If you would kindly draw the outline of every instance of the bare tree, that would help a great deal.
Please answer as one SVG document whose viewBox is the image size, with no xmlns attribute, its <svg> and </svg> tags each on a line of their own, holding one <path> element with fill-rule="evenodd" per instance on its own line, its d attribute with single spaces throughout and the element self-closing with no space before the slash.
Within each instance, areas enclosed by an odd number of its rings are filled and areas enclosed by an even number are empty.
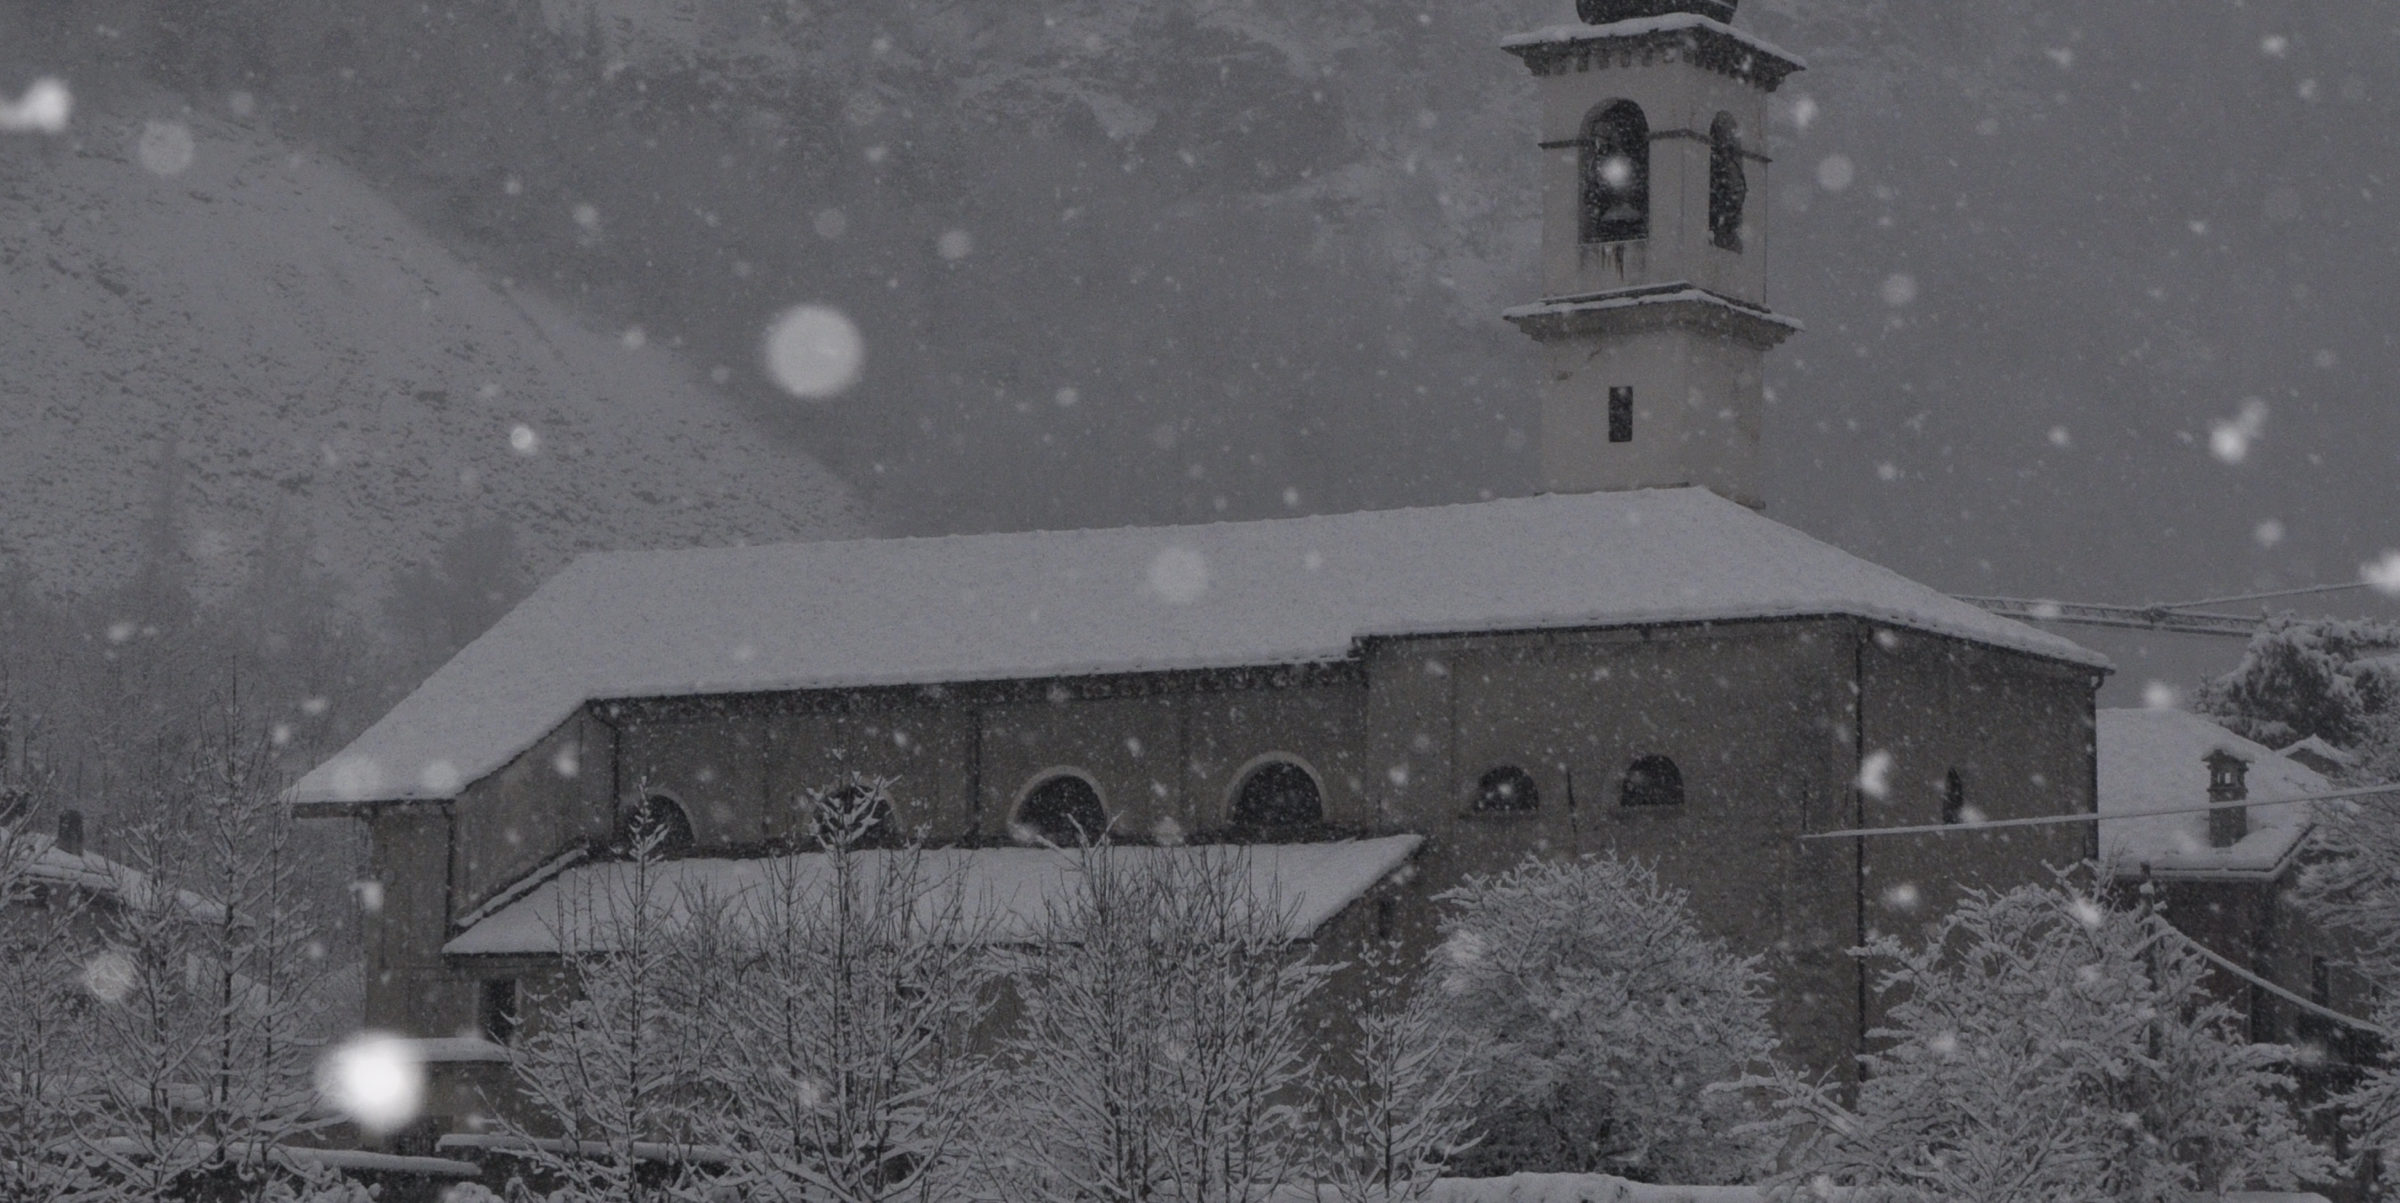
<svg viewBox="0 0 2400 1203">
<path fill-rule="evenodd" d="M 1010 1199 L 1213 1202 L 1256 1199 L 1304 1171 L 1314 1054 L 1304 1008 L 1326 980 L 1327 968 L 1291 941 L 1290 914 L 1273 893 L 1256 889 L 1247 850 L 1230 847 L 1141 849 L 1103 846 L 1083 852 L 1072 895 L 1052 906 L 1044 941 L 1013 956 L 1009 969 L 1023 1012 L 1003 1044 L 1006 1109 L 994 1115 L 986 1169 Z"/>
<path fill-rule="evenodd" d="M 1476 1087 L 1463 1052 L 1447 1039 L 1432 984 L 1400 962 L 1394 946 L 1371 949 L 1360 961 L 1365 980 L 1363 995 L 1337 1021 L 1347 1028 L 1347 1054 L 1320 1077 L 1320 1122 L 1313 1165 L 1317 1183 L 1340 1203 L 1400 1203 L 1423 1198 L 1454 1159 L 1474 1145 Z"/>
<path fill-rule="evenodd" d="M 91 1008 L 81 1055 L 94 1084 L 77 1123 L 81 1146 L 108 1184 L 107 1198 L 148 1199 L 205 1189 L 215 1198 L 258 1200 L 289 1187 L 277 1150 L 323 1122 L 310 1082 L 318 1042 L 309 1035 L 326 970 L 324 946 L 318 942 L 270 738 L 249 728 L 236 688 L 219 696 L 181 770 L 151 799 L 150 816 L 127 827 L 121 865 L 109 862 L 110 881 L 94 925 L 99 945 L 83 977 L 100 1004 Z"/>
<path fill-rule="evenodd" d="M 561 959 L 559 984 L 531 996 L 526 1034 L 513 1049 L 511 1071 L 526 1110 L 502 1109 L 502 1130 L 515 1139 L 510 1151 L 562 1186 L 555 1200 L 653 1203 L 688 1198 L 698 1185 L 695 1109 L 709 1063 L 702 991 L 685 941 L 690 909 L 707 901 L 679 896 L 662 874 L 665 827 L 637 820 L 623 872 L 596 875 L 588 892 L 563 896 L 549 922 Z"/>
<path fill-rule="evenodd" d="M 88 1001 L 76 984 L 78 956 L 95 951 L 75 936 L 84 895 L 58 879 L 64 858 L 53 851 L 54 840 L 35 831 L 54 795 L 55 777 L 33 754 L 32 726 L 0 681 L 0 1001 L 0 1112 L 0 1203 L 30 1203 L 72 1193 L 83 1186 L 78 1163 L 65 1155 L 80 1091 L 89 1086 L 88 1075 L 79 1072 L 72 1039 Z"/>
<path fill-rule="evenodd" d="M 759 862 L 748 889 L 711 912 L 722 932 L 696 942 L 696 969 L 709 980 L 707 1022 L 724 1033 L 709 1071 L 711 1103 L 698 1123 L 701 1134 L 731 1159 L 726 1181 L 758 1199 L 864 1203 L 953 1197 L 970 1132 L 992 1100 L 987 1060 L 973 1046 L 992 1005 L 988 924 L 957 870 L 940 867 L 917 840 L 891 849 L 891 780 L 856 776 L 840 786 L 812 792 L 803 804 L 822 852 Z"/>
</svg>

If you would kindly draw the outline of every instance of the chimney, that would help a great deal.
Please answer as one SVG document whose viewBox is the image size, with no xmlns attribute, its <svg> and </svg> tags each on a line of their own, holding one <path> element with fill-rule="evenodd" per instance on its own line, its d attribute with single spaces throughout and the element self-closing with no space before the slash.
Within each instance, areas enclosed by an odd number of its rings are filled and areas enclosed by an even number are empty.
<svg viewBox="0 0 2400 1203">
<path fill-rule="evenodd" d="M 2246 760 L 2222 750 L 2210 752 L 2206 759 L 2209 775 L 2209 798 L 2212 804 L 2246 801 Z M 2231 847 L 2247 835 L 2249 830 L 2246 807 L 2227 807 L 2209 811 L 2209 830 L 2210 846 L 2218 848 Z"/>
<path fill-rule="evenodd" d="M 79 810 L 69 809 L 59 812 L 55 847 L 60 852 L 68 855 L 81 856 L 85 847 L 83 816 Z"/>
</svg>

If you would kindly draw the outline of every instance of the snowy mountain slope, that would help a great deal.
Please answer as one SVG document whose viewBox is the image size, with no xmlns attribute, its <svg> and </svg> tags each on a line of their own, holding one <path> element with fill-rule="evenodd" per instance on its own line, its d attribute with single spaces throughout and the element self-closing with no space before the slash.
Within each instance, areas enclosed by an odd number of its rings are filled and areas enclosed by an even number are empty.
<svg viewBox="0 0 2400 1203">
<path fill-rule="evenodd" d="M 818 464 L 772 444 L 665 349 L 624 334 L 585 330 L 541 296 L 489 278 L 448 252 L 350 172 L 235 124 L 186 113 L 159 99 L 155 113 L 80 113 L 65 137 L 0 139 L 0 555 L 22 559 L 43 586 L 69 591 L 105 587 L 132 573 L 166 473 L 179 474 L 177 529 L 205 593 L 237 583 L 270 530 L 308 539 L 313 557 L 371 602 L 393 570 L 420 561 L 466 525 L 505 517 L 537 579 L 580 550 L 708 544 L 860 534 L 864 524 L 848 488 Z"/>
</svg>

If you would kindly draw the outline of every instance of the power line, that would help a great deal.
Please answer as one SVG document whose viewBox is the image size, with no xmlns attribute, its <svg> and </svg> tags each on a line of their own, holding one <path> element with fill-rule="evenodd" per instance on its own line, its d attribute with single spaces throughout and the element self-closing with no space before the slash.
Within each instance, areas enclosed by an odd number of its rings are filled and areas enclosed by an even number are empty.
<svg viewBox="0 0 2400 1203">
<path fill-rule="evenodd" d="M 2105 820 L 2134 819 L 2161 816 L 2201 813 L 2227 809 L 2298 804 L 2377 795 L 2400 795 L 2400 781 L 2299 796 L 2184 805 L 2140 810 L 2103 813 L 2093 812 L 1984 821 L 1877 828 L 1863 828 L 1801 834 L 1802 841 L 1918 834 L 1960 834 L 2012 828 L 2077 824 Z"/>
<path fill-rule="evenodd" d="M 2204 606 L 2217 605 L 2355 590 L 2373 587 L 2364 581 L 2321 585 L 2206 599 L 2188 602 L 2162 604 L 2159 609 L 2178 610 Z"/>
<path fill-rule="evenodd" d="M 2252 985 L 2263 989 L 2309 1012 L 2388 1040 L 2400 1039 L 2390 1030 L 2376 1023 L 2350 1016 L 2309 1000 L 2240 966 L 2205 946 L 2187 934 L 2170 926 L 2171 930 L 2188 945 L 2217 966 Z"/>
<path fill-rule="evenodd" d="M 2236 613 L 2195 612 L 2202 607 L 2341 592 L 2373 587 L 2365 582 L 2345 582 L 2178 602 L 2141 605 L 2058 601 L 2053 599 L 1963 596 L 1956 598 L 1996 614 L 2026 621 L 2111 628 L 2152 630 L 2170 633 L 2249 638 L 2255 631 L 2261 618 Z"/>
<path fill-rule="evenodd" d="M 2034 622 L 2230 637 L 2250 638 L 2255 632 L 2259 619 L 2238 614 L 2195 612 L 2159 606 L 2136 606 L 2101 603 L 2062 602 L 2048 599 L 1960 596 L 1959 600 L 2001 616 Z"/>
</svg>

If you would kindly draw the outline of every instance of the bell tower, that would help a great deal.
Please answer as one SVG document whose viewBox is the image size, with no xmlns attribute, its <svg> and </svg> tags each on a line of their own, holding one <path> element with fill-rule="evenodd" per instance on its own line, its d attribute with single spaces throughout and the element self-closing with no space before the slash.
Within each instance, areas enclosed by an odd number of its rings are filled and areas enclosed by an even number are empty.
<svg viewBox="0 0 2400 1203">
<path fill-rule="evenodd" d="M 1730 26 L 1739 0 L 1576 0 L 1581 22 L 1513 36 L 1502 43 L 1535 74 L 1542 99 L 1543 299 L 1503 315 L 1544 346 L 1540 484 L 1549 493 L 1698 485 L 1754 508 L 1760 505 L 1758 454 L 1763 414 L 1763 355 L 1801 327 L 1765 305 L 1767 159 L 1761 152 L 1769 96 L 1802 62 Z"/>
</svg>

